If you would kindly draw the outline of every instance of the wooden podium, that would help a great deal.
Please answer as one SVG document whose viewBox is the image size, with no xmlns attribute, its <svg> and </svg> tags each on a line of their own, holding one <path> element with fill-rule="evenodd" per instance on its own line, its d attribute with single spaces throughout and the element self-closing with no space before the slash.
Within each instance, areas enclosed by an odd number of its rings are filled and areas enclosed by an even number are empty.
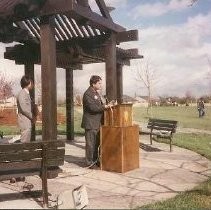
<svg viewBox="0 0 211 210">
<path fill-rule="evenodd" d="M 104 124 L 101 128 L 101 133 L 100 131 L 101 136 L 100 141 L 101 146 L 100 155 L 101 170 L 111 171 L 123 173 L 134 169 L 139 168 L 139 129 L 138 125 L 132 125 L 132 104 L 121 104 L 115 106 L 110 109 L 106 109 L 104 112 Z"/>
</svg>

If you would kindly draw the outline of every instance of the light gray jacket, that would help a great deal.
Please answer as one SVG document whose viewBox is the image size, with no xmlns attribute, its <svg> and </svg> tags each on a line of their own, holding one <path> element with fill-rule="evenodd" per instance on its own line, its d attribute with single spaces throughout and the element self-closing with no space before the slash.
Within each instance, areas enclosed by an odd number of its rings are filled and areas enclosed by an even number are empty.
<svg viewBox="0 0 211 210">
<path fill-rule="evenodd" d="M 33 117 L 32 110 L 32 102 L 30 96 L 26 91 L 25 89 L 22 89 L 18 95 L 17 98 L 18 116 L 18 123 L 19 127 L 23 130 L 26 129 L 31 128 L 32 121 Z"/>
</svg>

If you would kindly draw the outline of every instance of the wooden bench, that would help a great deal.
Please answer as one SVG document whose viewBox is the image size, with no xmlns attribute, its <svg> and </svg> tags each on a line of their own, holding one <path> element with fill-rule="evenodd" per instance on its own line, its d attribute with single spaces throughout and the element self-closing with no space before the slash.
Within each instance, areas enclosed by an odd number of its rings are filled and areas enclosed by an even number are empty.
<svg viewBox="0 0 211 210">
<path fill-rule="evenodd" d="M 152 146 L 152 140 L 153 136 L 155 136 L 168 139 L 170 140 L 170 153 L 172 150 L 172 141 L 173 135 L 176 131 L 177 125 L 178 122 L 173 120 L 168 120 L 158 119 L 150 118 L 148 122 L 147 128 L 150 129 L 150 143 Z M 153 132 L 155 131 L 160 131 L 158 132 Z"/>
<path fill-rule="evenodd" d="M 61 172 L 60 166 L 64 164 L 65 146 L 65 142 L 60 140 L 54 141 L 46 141 L 34 142 L 26 143 L 0 144 L 0 181 L 9 180 L 13 178 L 37 175 L 42 179 L 42 185 L 43 205 L 45 209 L 48 205 L 48 195 L 47 178 L 53 178 L 57 177 L 59 172 Z"/>
</svg>

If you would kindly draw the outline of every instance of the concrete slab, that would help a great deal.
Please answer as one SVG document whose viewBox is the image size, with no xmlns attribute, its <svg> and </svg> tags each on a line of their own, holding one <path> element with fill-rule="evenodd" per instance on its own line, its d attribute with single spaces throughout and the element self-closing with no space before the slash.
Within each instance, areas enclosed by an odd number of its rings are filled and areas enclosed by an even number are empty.
<svg viewBox="0 0 211 210">
<path fill-rule="evenodd" d="M 211 162 L 205 158 L 191 151 L 173 146 L 173 152 L 169 153 L 169 145 L 153 142 L 153 146 L 149 145 L 149 137 L 143 138 L 141 135 L 140 144 L 141 142 L 140 155 L 140 168 L 128 172 L 123 174 L 91 169 L 86 168 L 84 164 L 84 155 L 85 141 L 83 137 L 78 137 L 74 142 L 66 144 L 66 150 L 65 163 L 63 167 L 63 172 L 56 179 L 48 180 L 49 198 L 51 206 L 57 205 L 57 208 L 67 209 L 73 208 L 72 190 L 81 185 L 85 185 L 88 193 L 89 203 L 84 209 L 124 209 L 133 208 L 157 201 L 170 198 L 174 196 L 178 193 L 192 188 L 201 182 L 207 179 L 211 174 Z M 31 184 L 34 186 L 31 191 L 37 190 L 41 190 L 41 180 L 37 176 L 27 177 L 25 183 L 19 183 L 11 184 L 5 181 L 0 183 L 0 209 L 25 209 L 29 208 L 34 209 L 42 209 L 42 197 L 38 196 L 35 198 L 31 196 L 30 190 L 26 194 L 21 193 L 25 184 Z"/>
</svg>

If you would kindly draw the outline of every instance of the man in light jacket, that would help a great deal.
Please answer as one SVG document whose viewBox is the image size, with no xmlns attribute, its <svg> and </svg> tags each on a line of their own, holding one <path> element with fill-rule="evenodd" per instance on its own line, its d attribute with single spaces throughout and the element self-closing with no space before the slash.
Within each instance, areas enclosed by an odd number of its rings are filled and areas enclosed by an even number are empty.
<svg viewBox="0 0 211 210">
<path fill-rule="evenodd" d="M 23 76 L 20 83 L 22 88 L 17 97 L 18 116 L 18 125 L 21 131 L 21 143 L 30 142 L 31 136 L 32 123 L 36 122 L 35 121 L 35 117 L 33 116 L 32 109 L 32 102 L 31 100 L 29 91 L 33 89 L 34 85 L 33 86 L 33 81 L 27 76 Z"/>
</svg>

